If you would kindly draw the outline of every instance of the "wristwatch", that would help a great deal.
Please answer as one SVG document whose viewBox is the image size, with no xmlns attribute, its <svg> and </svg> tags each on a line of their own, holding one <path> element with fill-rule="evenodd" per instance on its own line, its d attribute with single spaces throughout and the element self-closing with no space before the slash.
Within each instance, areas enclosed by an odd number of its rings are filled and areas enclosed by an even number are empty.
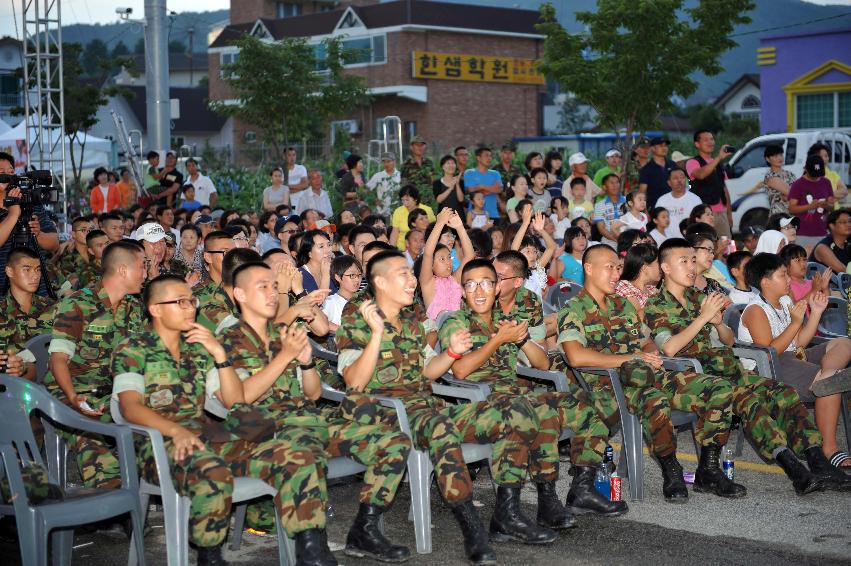
<svg viewBox="0 0 851 566">
<path fill-rule="evenodd" d="M 316 367 L 315 361 L 312 361 L 306 364 L 299 364 L 299 368 L 304 371 L 306 371 L 312 369 Z"/>
<path fill-rule="evenodd" d="M 232 360 L 228 357 L 224 362 L 218 363 L 220 362 L 215 362 L 215 368 L 220 369 L 224 369 L 232 366 Z"/>
</svg>

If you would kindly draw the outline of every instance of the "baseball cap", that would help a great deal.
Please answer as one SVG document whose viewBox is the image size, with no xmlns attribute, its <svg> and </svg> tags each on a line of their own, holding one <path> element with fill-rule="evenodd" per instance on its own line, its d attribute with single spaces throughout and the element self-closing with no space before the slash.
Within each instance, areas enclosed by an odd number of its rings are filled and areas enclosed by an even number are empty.
<svg viewBox="0 0 851 566">
<path fill-rule="evenodd" d="M 274 229 L 274 235 L 279 234 L 283 229 L 286 223 L 290 222 L 294 223 L 298 225 L 300 221 L 300 217 L 297 215 L 292 215 L 288 217 L 282 217 L 277 220 Z"/>
<path fill-rule="evenodd" d="M 679 151 L 674 151 L 671 156 L 671 160 L 675 162 L 679 162 L 688 159 L 688 157 L 681 152 Z"/>
<path fill-rule="evenodd" d="M 779 219 L 779 228 L 785 228 L 791 224 L 797 229 L 800 225 L 800 219 L 796 216 L 791 216 L 787 217 Z"/>
<path fill-rule="evenodd" d="M 588 162 L 588 160 L 584 154 L 580 152 L 576 152 L 578 153 L 571 154 L 568 161 L 569 166 L 575 165 Z"/>
<path fill-rule="evenodd" d="M 668 138 L 662 137 L 654 137 L 649 140 L 649 144 L 652 148 L 652 146 L 666 144 L 670 144 L 670 140 Z"/>
<path fill-rule="evenodd" d="M 390 160 L 394 160 L 394 162 L 396 158 L 394 153 L 392 152 L 383 152 L 381 155 L 380 159 L 383 161 Z"/>
<path fill-rule="evenodd" d="M 814 154 L 807 157 L 804 168 L 807 174 L 813 177 L 823 177 L 825 174 L 825 165 L 822 159 L 819 155 Z"/>
<path fill-rule="evenodd" d="M 645 136 L 639 136 L 636 140 L 635 144 L 636 146 L 649 145 L 650 140 Z"/>
<path fill-rule="evenodd" d="M 423 137 L 419 135 L 416 135 L 411 138 L 410 143 L 411 144 L 425 144 L 427 143 Z"/>
<path fill-rule="evenodd" d="M 156 223 L 149 223 L 137 228 L 135 237 L 137 241 L 147 241 L 152 243 L 156 243 L 166 238 L 166 233 L 162 226 Z"/>
<path fill-rule="evenodd" d="M 213 223 L 214 221 L 213 217 L 209 215 L 203 214 L 196 219 L 195 225 L 201 225 Z"/>
<path fill-rule="evenodd" d="M 210 216 L 212 217 L 214 221 L 219 220 L 223 215 L 225 211 L 222 209 L 217 209 L 212 211 Z"/>
<path fill-rule="evenodd" d="M 165 238 L 169 243 L 176 244 L 177 239 L 176 238 L 175 234 L 170 231 L 166 232 L 165 233 Z"/>
<path fill-rule="evenodd" d="M 514 152 L 516 152 L 516 146 L 517 145 L 512 142 L 506 142 L 501 146 L 501 150 L 506 150 Z"/>
<path fill-rule="evenodd" d="M 758 226 L 747 226 L 741 230 L 742 236 L 745 237 L 751 236 L 758 237 L 763 233 L 763 229 Z"/>
<path fill-rule="evenodd" d="M 620 156 L 622 155 L 620 151 L 616 148 L 612 148 L 606 152 L 605 157 L 607 158 L 615 156 Z"/>
</svg>

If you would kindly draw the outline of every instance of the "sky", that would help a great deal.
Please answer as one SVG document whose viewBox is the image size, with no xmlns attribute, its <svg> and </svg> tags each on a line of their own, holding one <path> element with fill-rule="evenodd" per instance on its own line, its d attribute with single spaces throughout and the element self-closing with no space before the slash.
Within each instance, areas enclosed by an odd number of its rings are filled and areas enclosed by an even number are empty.
<svg viewBox="0 0 851 566">
<path fill-rule="evenodd" d="M 133 7 L 133 17 L 141 18 L 144 11 L 144 0 L 61 0 L 62 18 L 64 24 L 79 23 L 111 23 L 118 19 L 115 11 L 115 7 Z M 21 4 L 20 0 L 0 0 L 0 36 L 9 35 L 20 39 L 21 29 L 21 22 L 20 18 Z M 197 11 L 199 7 L 197 0 L 169 0 L 168 9 L 176 11 Z M 230 0 L 206 0 L 203 4 L 204 11 L 226 9 L 230 7 Z M 805 0 L 811 3 L 823 5 L 844 5 L 851 6 L 851 0 Z"/>
</svg>

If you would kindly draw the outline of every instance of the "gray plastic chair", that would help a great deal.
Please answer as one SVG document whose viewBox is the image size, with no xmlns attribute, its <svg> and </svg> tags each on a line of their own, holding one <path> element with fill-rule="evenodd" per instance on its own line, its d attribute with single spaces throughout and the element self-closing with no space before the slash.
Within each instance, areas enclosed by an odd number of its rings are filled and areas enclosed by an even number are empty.
<svg viewBox="0 0 851 566">
<path fill-rule="evenodd" d="M 29 381 L 0 373 L 0 412 L 3 416 L 3 425 L 0 429 L 0 453 L 3 463 L 2 468 L 11 488 L 12 504 L 0 503 L 0 515 L 15 515 L 23 566 L 41 566 L 48 563 L 48 535 L 52 535 L 53 560 L 55 564 L 68 565 L 71 561 L 74 527 L 120 516 L 130 513 L 135 537 L 131 543 L 131 555 L 138 555 L 144 565 L 144 548 L 142 536 L 143 520 L 138 498 L 139 487 L 132 433 L 128 429 L 84 417 L 55 399 L 43 388 Z M 97 434 L 113 438 L 116 444 L 122 484 L 119 489 L 70 489 L 60 484 L 65 492 L 64 499 L 31 503 L 26 494 L 21 473 L 22 465 L 35 464 L 44 467 L 45 463 L 39 452 L 31 429 L 30 413 L 39 410 L 43 418 L 68 428 Z"/>
<path fill-rule="evenodd" d="M 148 438 L 152 446 L 155 463 L 160 481 L 159 485 L 150 483 L 143 479 L 139 481 L 138 500 L 141 508 L 147 513 L 149 499 L 151 495 L 161 496 L 166 534 L 167 560 L 168 566 L 187 566 L 189 562 L 188 557 L 188 527 L 190 504 L 189 498 L 179 495 L 174 487 L 162 434 L 156 429 L 128 423 L 122 416 L 117 398 L 111 397 L 111 416 L 116 423 L 127 425 L 132 432 Z M 269 496 L 274 497 L 277 493 L 276 489 L 257 478 L 240 477 L 234 479 L 234 487 L 232 501 L 234 505 Z M 295 548 L 289 543 L 280 523 L 280 517 L 276 514 L 276 525 L 278 544 L 279 563 L 283 566 L 296 563 Z M 128 564 L 133 565 L 137 564 L 138 556 L 132 552 Z"/>
<path fill-rule="evenodd" d="M 807 262 L 807 268 L 806 275 L 807 279 L 812 279 L 813 275 L 817 273 L 823 273 L 827 268 L 827 266 L 818 262 Z"/>
<path fill-rule="evenodd" d="M 570 299 L 578 294 L 582 290 L 583 286 L 577 282 L 569 281 L 564 281 L 554 285 L 547 291 L 543 305 L 545 315 L 557 313 L 566 303 Z"/>
<path fill-rule="evenodd" d="M 828 298 L 828 305 L 821 317 L 818 326 L 819 333 L 824 336 L 831 337 L 848 337 L 848 331 L 847 325 L 848 319 L 848 300 L 835 297 Z"/>
<path fill-rule="evenodd" d="M 48 348 L 52 338 L 51 334 L 43 334 L 34 337 L 27 342 L 25 346 L 34 356 L 36 360 L 36 383 L 42 384 L 45 376 L 49 368 L 49 357 Z"/>
</svg>

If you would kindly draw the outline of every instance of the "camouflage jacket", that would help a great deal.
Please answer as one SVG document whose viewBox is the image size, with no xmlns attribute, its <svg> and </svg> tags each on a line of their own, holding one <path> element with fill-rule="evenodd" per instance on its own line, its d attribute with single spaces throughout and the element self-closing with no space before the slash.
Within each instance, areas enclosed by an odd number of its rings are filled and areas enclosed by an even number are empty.
<svg viewBox="0 0 851 566">
<path fill-rule="evenodd" d="M 510 165 L 508 169 L 504 169 L 502 161 L 492 168 L 500 174 L 502 180 L 503 186 L 508 187 L 510 183 L 511 178 L 515 175 L 520 175 L 521 173 L 519 168 L 512 164 Z"/>
<path fill-rule="evenodd" d="M 606 297 L 606 312 L 601 311 L 600 307 L 584 288 L 578 295 L 568 301 L 558 314 L 558 327 L 560 331 L 557 340 L 559 344 L 571 341 L 579 342 L 582 346 L 610 354 L 633 354 L 641 349 L 642 337 L 645 333 L 637 311 L 630 302 L 619 296 L 613 294 Z"/>
<path fill-rule="evenodd" d="M 205 385 L 208 378 L 215 370 L 213 359 L 201 345 L 180 342 L 180 361 L 175 360 L 157 333 L 152 330 L 146 330 L 120 342 L 116 348 L 111 361 L 111 373 L 114 377 L 112 388 L 113 396 L 125 391 L 136 391 L 142 395 L 144 404 L 161 416 L 192 430 L 200 431 L 203 416 Z"/>
<path fill-rule="evenodd" d="M 660 348 L 673 336 L 685 330 L 700 314 L 701 301 L 706 296 L 697 289 L 689 288 L 685 290 L 685 306 L 681 304 L 663 285 L 660 292 L 649 299 L 645 307 L 645 317 L 656 345 Z M 732 349 L 720 342 L 717 330 L 712 324 L 705 324 L 688 344 L 673 356 L 697 358 L 704 365 L 709 364 L 715 371 L 723 368 L 714 366 L 712 359 L 720 355 L 731 360 L 736 358 Z"/>
<path fill-rule="evenodd" d="M 500 345 L 485 363 L 467 376 L 466 380 L 491 384 L 493 391 L 517 395 L 527 393 L 526 389 L 517 383 L 516 367 L 518 363 L 519 345 L 512 343 Z M 458 330 L 466 329 L 470 332 L 473 345 L 471 351 L 477 350 L 485 345 L 498 327 L 499 321 L 507 318 L 497 309 L 493 310 L 490 322 L 485 320 L 482 316 L 472 311 L 465 303 L 461 309 L 449 316 L 439 329 L 439 337 L 441 349 L 445 351 L 449 348 L 451 335 Z"/>
<path fill-rule="evenodd" d="M 435 201 L 433 193 L 434 171 L 434 164 L 429 158 L 424 157 L 422 163 L 419 164 L 410 156 L 403 164 L 400 171 L 402 186 L 410 184 L 416 187 L 420 194 L 422 204 L 432 205 Z"/>
<path fill-rule="evenodd" d="M 207 275 L 192 289 L 193 295 L 199 298 L 201 306 L 207 303 L 216 291 L 220 285 L 216 283 Z"/>
<path fill-rule="evenodd" d="M 393 325 L 385 321 L 380 350 L 373 375 L 365 390 L 368 393 L 398 397 L 431 396 L 430 381 L 423 376 L 423 370 L 428 361 L 434 356 L 434 352 L 426 343 L 426 334 L 422 323 L 410 309 L 403 309 L 400 313 L 401 329 L 397 330 Z M 360 312 L 356 311 L 343 315 L 335 337 L 339 354 L 338 369 L 341 374 L 359 358 L 370 339 L 372 332 Z"/>
<path fill-rule="evenodd" d="M 100 260 L 93 260 L 85 265 L 82 269 L 79 275 L 79 288 L 89 287 L 95 285 L 102 278 L 101 264 Z"/>
<path fill-rule="evenodd" d="M 80 275 L 88 264 L 87 260 L 73 247 L 60 256 L 55 264 L 55 274 L 57 286 L 60 286 L 67 281 L 70 281 L 73 289 L 78 289 L 82 287 L 80 284 Z"/>
<path fill-rule="evenodd" d="M 0 344 L 5 344 L 5 348 L 11 348 L 16 351 L 24 349 L 26 342 L 39 335 L 51 333 L 57 304 L 51 299 L 37 295 L 32 295 L 32 305 L 28 312 L 24 312 L 20 305 L 15 299 L 10 291 L 7 295 L 0 300 L 0 313 L 3 317 L 0 321 Z"/>
<path fill-rule="evenodd" d="M 129 335 L 141 331 L 144 327 L 142 303 L 136 295 L 126 295 L 118 305 L 113 306 L 105 289 L 100 282 L 96 286 L 78 291 L 65 298 L 57 307 L 49 353 L 63 353 L 69 356 L 69 367 L 73 385 L 77 393 L 98 393 L 91 398 L 98 399 L 108 398 L 112 383 L 112 376 L 109 366 L 109 359 L 117 344 Z M 55 395 L 61 395 L 61 390 L 50 371 L 45 378 L 45 384 Z M 90 399 L 89 403 L 95 406 Z"/>
<path fill-rule="evenodd" d="M 211 331 L 215 333 L 219 324 L 230 315 L 236 315 L 237 311 L 235 306 L 223 287 L 220 284 L 211 295 L 204 297 L 198 296 L 201 301 L 197 318 L 197 322 Z"/>
<path fill-rule="evenodd" d="M 518 322 L 528 321 L 529 338 L 538 342 L 545 340 L 546 336 L 546 329 L 543 317 L 543 307 L 540 298 L 533 292 L 524 287 L 521 287 L 516 290 L 514 305 L 508 314 L 503 313 L 498 301 L 494 303 L 494 309 L 498 312 L 499 320 L 514 320 Z"/>
</svg>

